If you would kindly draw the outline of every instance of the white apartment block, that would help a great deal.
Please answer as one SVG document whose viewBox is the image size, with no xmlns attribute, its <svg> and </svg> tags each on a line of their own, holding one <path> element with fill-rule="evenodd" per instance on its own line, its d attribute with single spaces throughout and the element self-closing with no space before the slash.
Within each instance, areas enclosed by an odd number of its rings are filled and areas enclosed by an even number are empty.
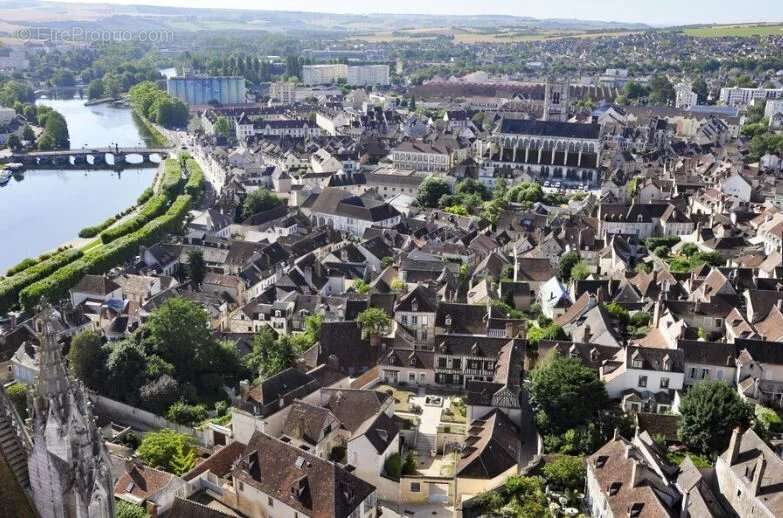
<svg viewBox="0 0 783 518">
<path fill-rule="evenodd" d="M 314 85 L 331 84 L 336 82 L 340 79 L 347 79 L 348 75 L 348 66 L 344 64 L 321 64 L 319 65 L 304 65 L 302 68 L 302 82 L 306 85 Z"/>
<path fill-rule="evenodd" d="M 697 105 L 698 95 L 694 92 L 693 92 L 689 83 L 680 83 L 675 87 L 676 97 L 675 106 L 678 108 L 686 108 Z"/>
<path fill-rule="evenodd" d="M 719 103 L 729 106 L 734 106 L 743 107 L 749 105 L 752 101 L 757 99 L 766 101 L 771 100 L 778 99 L 783 97 L 783 89 L 749 88 L 729 87 L 721 88 Z"/>
<path fill-rule="evenodd" d="M 283 104 L 293 104 L 296 100 L 296 83 L 285 81 L 279 81 L 271 84 L 269 93 L 271 98 Z"/>
<path fill-rule="evenodd" d="M 389 76 L 389 65 L 361 65 L 359 66 L 349 66 L 347 72 L 347 81 L 348 85 L 353 86 L 382 85 L 388 85 L 390 81 Z"/>
</svg>

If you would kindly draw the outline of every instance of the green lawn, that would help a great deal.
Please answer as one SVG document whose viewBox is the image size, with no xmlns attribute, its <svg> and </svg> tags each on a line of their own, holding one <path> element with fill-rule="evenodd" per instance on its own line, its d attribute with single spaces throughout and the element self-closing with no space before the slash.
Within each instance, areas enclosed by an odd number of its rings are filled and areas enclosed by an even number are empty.
<svg viewBox="0 0 783 518">
<path fill-rule="evenodd" d="M 712 467 L 713 465 L 712 461 L 706 457 L 690 452 L 668 452 L 666 456 L 668 461 L 672 464 L 679 465 L 684 460 L 686 456 L 690 457 L 694 464 L 699 469 L 704 469 Z"/>
<path fill-rule="evenodd" d="M 380 385 L 374 389 L 379 392 L 386 393 L 391 392 L 394 399 L 395 412 L 401 412 L 408 413 L 412 412 L 412 408 L 409 402 L 409 397 L 415 395 L 415 392 L 401 387 L 393 387 L 389 385 Z"/>
<path fill-rule="evenodd" d="M 697 27 L 684 29 L 683 33 L 689 36 L 706 38 L 711 37 L 745 37 L 758 36 L 783 35 L 783 24 L 749 24 L 747 25 L 721 25 L 702 27 Z"/>
</svg>

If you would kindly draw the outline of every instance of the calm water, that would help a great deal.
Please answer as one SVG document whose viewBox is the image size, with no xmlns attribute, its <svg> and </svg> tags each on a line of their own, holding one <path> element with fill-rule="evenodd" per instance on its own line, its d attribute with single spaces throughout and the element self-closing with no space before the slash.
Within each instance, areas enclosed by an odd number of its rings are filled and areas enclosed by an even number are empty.
<svg viewBox="0 0 783 518">
<path fill-rule="evenodd" d="M 142 191 L 152 184 L 156 169 L 128 169 L 119 173 L 108 170 L 87 171 L 83 170 L 27 170 L 22 181 L 12 178 L 8 184 L 0 187 L 0 273 L 27 257 L 34 257 L 78 236 L 78 232 L 84 227 L 96 224 L 133 204 Z M 145 140 L 130 111 L 105 105 L 85 107 L 81 99 L 63 100 L 42 100 L 38 103 L 51 106 L 64 115 L 68 125 L 72 148 L 108 146 L 114 144 L 124 147 L 145 146 Z"/>
</svg>

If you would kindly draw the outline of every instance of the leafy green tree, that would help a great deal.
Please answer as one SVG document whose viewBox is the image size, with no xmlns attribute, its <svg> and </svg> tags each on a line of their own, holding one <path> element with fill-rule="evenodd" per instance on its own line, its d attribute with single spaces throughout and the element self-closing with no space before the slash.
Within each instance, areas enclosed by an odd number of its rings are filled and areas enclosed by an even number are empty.
<svg viewBox="0 0 783 518">
<path fill-rule="evenodd" d="M 531 396 L 535 403 L 535 420 L 544 434 L 562 434 L 568 430 L 582 426 L 594 420 L 601 411 L 607 408 L 609 401 L 605 386 L 595 371 L 584 365 L 576 359 L 556 355 L 551 361 L 540 367 L 536 367 L 531 374 Z"/>
<path fill-rule="evenodd" d="M 22 139 L 26 141 L 31 142 L 35 140 L 35 135 L 34 131 L 30 125 L 26 124 L 23 128 L 22 137 Z"/>
<path fill-rule="evenodd" d="M 73 72 L 69 70 L 65 69 L 61 69 L 56 71 L 52 77 L 51 81 L 53 85 L 60 87 L 71 87 L 75 85 L 75 78 Z"/>
<path fill-rule="evenodd" d="M 22 145 L 21 140 L 18 135 L 14 133 L 15 134 L 10 134 L 7 140 L 6 144 L 8 148 L 15 152 L 21 151 Z"/>
<path fill-rule="evenodd" d="M 518 518 L 551 518 L 543 482 L 540 477 L 511 476 L 505 482 L 504 487 L 509 499 L 508 507 L 511 514 Z"/>
<path fill-rule="evenodd" d="M 757 404 L 754 410 L 754 429 L 759 436 L 767 440 L 773 436 L 783 431 L 783 421 L 776 411 L 770 408 Z"/>
<path fill-rule="evenodd" d="M 402 475 L 413 475 L 417 473 L 417 467 L 415 459 L 412 452 L 409 450 L 402 465 L 401 470 Z"/>
<path fill-rule="evenodd" d="M 382 257 L 381 266 L 384 270 L 385 269 L 394 264 L 394 258 L 390 256 Z"/>
<path fill-rule="evenodd" d="M 143 408 L 158 415 L 163 415 L 169 407 L 175 403 L 179 397 L 179 384 L 174 378 L 167 374 L 163 374 L 152 381 L 147 383 L 140 388 L 140 397 Z"/>
<path fill-rule="evenodd" d="M 556 458 L 551 462 L 546 463 L 542 471 L 547 482 L 559 488 L 577 490 L 584 487 L 586 472 L 585 458 L 577 456 L 561 455 Z"/>
<path fill-rule="evenodd" d="M 243 358 L 244 365 L 254 373 L 259 374 L 261 378 L 265 379 L 295 365 L 296 353 L 288 336 L 282 336 L 275 338 L 272 331 L 269 327 L 263 327 L 254 337 L 251 352 Z"/>
<path fill-rule="evenodd" d="M 747 427 L 753 414 L 753 409 L 741 399 L 736 390 L 719 380 L 701 381 L 692 386 L 682 399 L 680 407 L 682 418 L 679 432 L 680 438 L 691 450 L 705 454 L 714 455 L 722 453 L 727 447 L 733 429 L 738 426 Z"/>
<path fill-rule="evenodd" d="M 166 418 L 171 421 L 181 425 L 192 426 L 205 420 L 208 416 L 206 408 L 202 405 L 190 405 L 180 401 L 179 401 L 172 404 L 166 413 Z"/>
<path fill-rule="evenodd" d="M 199 250 L 193 250 L 188 253 L 188 272 L 190 279 L 195 286 L 200 286 L 204 280 L 206 272 L 206 265 L 204 260 L 203 253 Z"/>
<path fill-rule="evenodd" d="M 707 83 L 702 77 L 698 77 L 692 84 L 692 91 L 697 94 L 697 104 L 704 104 L 707 102 L 709 94 L 709 89 Z"/>
<path fill-rule="evenodd" d="M 583 280 L 587 278 L 590 274 L 590 269 L 586 262 L 579 260 L 572 268 L 570 274 L 570 278 L 576 280 Z"/>
<path fill-rule="evenodd" d="M 484 201 L 488 200 L 492 198 L 492 193 L 487 188 L 487 187 L 478 181 L 471 178 L 466 178 L 458 183 L 456 186 L 456 193 L 462 195 L 477 195 Z"/>
<path fill-rule="evenodd" d="M 107 358 L 107 353 L 101 336 L 97 331 L 87 330 L 75 336 L 72 341 L 68 356 L 68 361 L 72 374 L 79 379 L 88 387 L 94 390 L 99 390 L 105 386 L 107 372 L 105 367 Z"/>
<path fill-rule="evenodd" d="M 570 281 L 572 269 L 579 263 L 580 259 L 578 252 L 574 251 L 569 251 L 562 255 L 559 262 L 559 277 L 564 282 Z"/>
<path fill-rule="evenodd" d="M 46 114 L 45 119 L 44 129 L 39 140 L 39 149 L 45 150 L 64 149 L 68 149 L 70 146 L 69 134 L 66 121 L 61 114 L 55 111 L 51 111 Z"/>
<path fill-rule="evenodd" d="M 666 76 L 660 75 L 652 78 L 650 82 L 650 93 L 649 98 L 651 103 L 656 104 L 668 104 L 675 100 L 676 94 L 673 86 Z"/>
<path fill-rule="evenodd" d="M 170 466 L 172 473 L 179 476 L 183 475 L 191 470 L 196 466 L 197 458 L 195 449 L 186 447 L 182 444 L 180 444 L 172 458 Z"/>
<path fill-rule="evenodd" d="M 6 390 L 7 395 L 11 400 L 20 416 L 24 419 L 28 418 L 27 395 L 29 389 L 28 386 L 22 383 L 16 382 L 8 387 Z"/>
<path fill-rule="evenodd" d="M 355 291 L 360 294 L 368 294 L 371 288 L 369 284 L 365 281 L 361 279 L 355 281 L 353 286 Z"/>
<path fill-rule="evenodd" d="M 117 98 L 121 94 L 122 88 L 122 84 L 117 76 L 113 74 L 107 74 L 103 79 L 102 83 L 104 88 L 103 91 L 104 95 L 113 98 Z"/>
<path fill-rule="evenodd" d="M 16 80 L 8 80 L 0 85 L 0 105 L 13 108 L 16 103 L 33 103 L 35 100 L 34 92 L 31 86 L 27 83 Z"/>
<path fill-rule="evenodd" d="M 119 500 L 115 500 L 115 504 L 116 518 L 149 518 L 149 515 L 144 508 L 126 501 L 117 499 Z"/>
<path fill-rule="evenodd" d="M 508 189 L 506 193 L 506 197 L 507 201 L 512 202 L 526 204 L 528 205 L 540 201 L 545 197 L 541 185 L 536 182 L 521 182 Z"/>
<path fill-rule="evenodd" d="M 623 91 L 623 97 L 627 99 L 633 100 L 637 100 L 641 98 L 646 97 L 649 93 L 648 89 L 643 86 L 637 82 L 631 81 L 624 86 Z"/>
<path fill-rule="evenodd" d="M 243 219 L 247 219 L 257 213 L 266 211 L 277 207 L 281 202 L 280 198 L 268 189 L 264 188 L 259 188 L 246 196 L 243 202 L 242 209 L 242 215 Z"/>
<path fill-rule="evenodd" d="M 390 477 L 394 479 L 399 479 L 401 472 L 401 463 L 402 465 L 401 457 L 399 453 L 394 453 L 387 458 L 384 464 L 384 470 L 386 474 Z"/>
<path fill-rule="evenodd" d="M 132 404 L 136 403 L 138 390 L 144 381 L 145 373 L 146 356 L 142 348 L 130 340 L 126 339 L 112 344 L 106 361 L 107 379 L 106 389 L 112 397 L 124 400 Z"/>
<path fill-rule="evenodd" d="M 419 185 L 417 192 L 417 202 L 423 207 L 437 207 L 442 196 L 449 194 L 450 190 L 449 184 L 442 178 L 434 176 L 427 176 Z"/>
<path fill-rule="evenodd" d="M 159 431 L 146 433 L 143 438 L 142 442 L 137 451 L 137 453 L 144 463 L 153 467 L 162 469 L 167 471 L 172 469 L 172 461 L 179 451 L 188 452 L 194 448 L 194 441 L 192 437 L 175 431 L 170 429 L 164 429 Z"/>
<path fill-rule="evenodd" d="M 369 336 L 376 336 L 384 334 L 390 329 L 391 323 L 391 319 L 384 310 L 376 307 L 369 307 L 358 315 L 357 320 L 363 331 L 365 333 Z"/>
<path fill-rule="evenodd" d="M 210 353 L 214 353 L 215 345 L 209 327 L 208 315 L 202 307 L 196 303 L 180 297 L 173 297 L 165 302 L 152 313 L 145 327 L 144 343 L 148 350 L 154 352 L 174 366 L 177 379 L 192 379 L 210 363 Z"/>
<path fill-rule="evenodd" d="M 87 91 L 87 95 L 89 99 L 97 99 L 101 98 L 104 94 L 104 84 L 102 78 L 96 78 L 91 81 L 88 86 Z"/>
<path fill-rule="evenodd" d="M 215 122 L 214 126 L 214 130 L 216 134 L 221 136 L 228 137 L 232 134 L 230 121 L 225 117 L 220 116 Z"/>
<path fill-rule="evenodd" d="M 536 326 L 530 326 L 527 331 L 527 340 L 530 345 L 534 347 L 537 346 L 540 341 L 545 340 L 566 340 L 568 337 L 562 327 L 550 322 L 549 324 Z"/>
</svg>

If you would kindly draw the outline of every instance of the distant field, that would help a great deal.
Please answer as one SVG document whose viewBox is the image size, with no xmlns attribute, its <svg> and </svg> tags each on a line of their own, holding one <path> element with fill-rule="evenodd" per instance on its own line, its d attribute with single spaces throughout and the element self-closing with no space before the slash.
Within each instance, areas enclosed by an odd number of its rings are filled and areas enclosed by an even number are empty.
<svg viewBox="0 0 783 518">
<path fill-rule="evenodd" d="M 689 36 L 706 38 L 713 37 L 724 37 L 728 36 L 733 37 L 766 36 L 773 35 L 783 35 L 783 24 L 755 24 L 751 25 L 725 25 L 702 27 L 687 28 L 683 30 L 683 33 Z"/>
<path fill-rule="evenodd" d="M 494 30 L 486 30 L 454 27 L 450 28 L 404 29 L 394 31 L 373 33 L 365 35 L 360 35 L 349 37 L 353 39 L 377 43 L 394 42 L 412 42 L 432 39 L 442 36 L 453 36 L 455 43 L 512 43 L 530 41 L 552 40 L 566 38 L 592 38 L 604 36 L 620 36 L 633 33 L 633 31 L 597 31 L 593 32 L 581 31 L 545 31 L 533 29 L 529 30 L 514 28 Z"/>
</svg>

